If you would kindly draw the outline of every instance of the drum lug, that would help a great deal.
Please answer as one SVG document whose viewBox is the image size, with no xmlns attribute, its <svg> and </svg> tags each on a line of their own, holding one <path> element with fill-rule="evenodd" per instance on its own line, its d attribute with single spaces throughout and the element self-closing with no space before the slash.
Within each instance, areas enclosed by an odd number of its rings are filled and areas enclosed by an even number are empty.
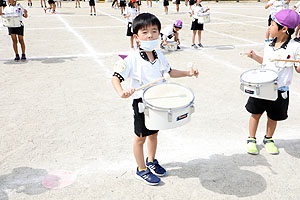
<svg viewBox="0 0 300 200">
<path fill-rule="evenodd" d="M 193 105 L 191 105 L 190 110 L 191 114 L 195 112 L 195 106 Z"/>
<path fill-rule="evenodd" d="M 149 115 L 149 108 L 148 107 L 144 107 L 144 115 L 150 116 Z"/>
<path fill-rule="evenodd" d="M 244 84 L 242 82 L 240 85 L 240 90 L 244 91 Z"/>
<path fill-rule="evenodd" d="M 168 110 L 168 122 L 172 122 L 172 111 L 170 110 Z"/>
<path fill-rule="evenodd" d="M 278 88 L 277 82 L 275 82 L 274 85 L 274 90 L 276 91 Z"/>
<path fill-rule="evenodd" d="M 259 95 L 260 93 L 260 87 L 258 86 L 256 86 L 256 95 Z"/>
</svg>

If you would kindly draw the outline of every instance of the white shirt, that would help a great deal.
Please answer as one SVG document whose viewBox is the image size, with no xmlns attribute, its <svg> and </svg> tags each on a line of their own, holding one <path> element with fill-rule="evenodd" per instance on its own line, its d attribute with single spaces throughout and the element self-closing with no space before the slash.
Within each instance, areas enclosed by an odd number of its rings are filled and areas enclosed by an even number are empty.
<svg viewBox="0 0 300 200">
<path fill-rule="evenodd" d="M 198 19 L 198 16 L 202 13 L 204 13 L 204 9 L 201 5 L 200 3 L 198 7 L 195 3 L 191 8 L 191 9 L 193 12 L 194 13 L 193 16 L 194 19 Z"/>
<path fill-rule="evenodd" d="M 264 50 L 264 55 L 263 59 L 262 68 L 267 69 L 274 70 L 272 71 L 278 72 L 278 88 L 285 86 L 289 86 L 291 84 L 293 75 L 294 67 L 299 65 L 299 63 L 285 62 L 279 61 L 271 62 L 271 59 L 289 59 L 293 60 L 295 59 L 299 60 L 300 56 L 296 54 L 300 54 L 300 43 L 295 41 L 296 40 L 290 40 L 287 45 L 283 44 L 281 48 L 276 49 L 272 46 L 273 42 L 267 43 L 266 44 Z"/>
<path fill-rule="evenodd" d="M 278 8 L 280 6 L 286 6 L 288 9 L 288 3 L 287 5 L 285 0 L 269 0 L 267 4 L 269 5 L 272 4 L 274 5 L 270 6 L 270 15 L 274 15 L 279 11 Z"/>
<path fill-rule="evenodd" d="M 16 6 L 9 5 L 5 7 L 5 8 L 3 12 L 6 15 L 18 15 L 21 22 L 23 19 L 24 9 L 19 3 L 17 4 L 16 5 Z"/>
<path fill-rule="evenodd" d="M 137 88 L 148 83 L 149 83 L 162 77 L 164 73 L 168 73 L 169 72 L 171 68 L 161 51 L 157 50 L 155 50 L 156 53 L 158 58 L 151 63 L 150 61 L 147 61 L 142 58 L 140 54 L 139 50 L 136 50 L 132 52 L 122 61 L 122 67 L 116 67 L 116 64 L 115 67 L 115 71 L 119 74 L 126 80 L 127 78 L 131 78 L 131 87 L 133 88 Z M 143 92 L 142 90 L 135 92 L 132 96 L 133 100 L 134 99 L 142 98 Z"/>
<path fill-rule="evenodd" d="M 125 9 L 125 10 L 124 14 L 127 15 L 131 15 L 125 19 L 127 19 L 127 22 L 131 22 L 132 23 L 134 19 L 138 14 L 138 12 L 136 8 L 132 8 L 127 6 Z"/>
<path fill-rule="evenodd" d="M 161 30 L 161 34 L 163 34 L 163 40 L 167 40 L 168 35 L 169 36 L 173 36 L 172 37 L 175 35 L 174 30 L 174 25 L 168 25 L 168 26 Z M 178 34 L 178 39 L 180 39 L 179 34 L 179 32 L 177 32 Z"/>
</svg>

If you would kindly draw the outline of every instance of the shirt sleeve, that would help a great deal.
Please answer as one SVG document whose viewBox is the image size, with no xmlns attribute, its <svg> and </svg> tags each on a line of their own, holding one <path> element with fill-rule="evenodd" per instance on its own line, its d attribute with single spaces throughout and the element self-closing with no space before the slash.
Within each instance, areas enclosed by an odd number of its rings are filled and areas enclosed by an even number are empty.
<svg viewBox="0 0 300 200">
<path fill-rule="evenodd" d="M 114 65 L 114 72 L 113 76 L 115 76 L 120 79 L 120 83 L 121 82 L 125 80 L 129 77 L 131 71 L 133 60 L 133 56 L 129 55 L 123 60 L 124 59 L 117 61 Z"/>
<path fill-rule="evenodd" d="M 164 72 L 165 73 L 167 72 L 168 74 L 171 70 L 171 66 L 170 65 L 163 54 L 162 53 L 161 51 L 157 50 L 158 57 L 162 65 L 162 69 Z"/>
</svg>

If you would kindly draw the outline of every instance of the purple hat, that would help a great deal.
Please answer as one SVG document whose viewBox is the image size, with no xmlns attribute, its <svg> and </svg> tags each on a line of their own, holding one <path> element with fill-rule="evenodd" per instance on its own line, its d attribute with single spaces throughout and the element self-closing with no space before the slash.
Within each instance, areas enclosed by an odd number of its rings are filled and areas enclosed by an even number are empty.
<svg viewBox="0 0 300 200">
<path fill-rule="evenodd" d="M 176 20 L 174 24 L 175 27 L 182 28 L 182 21 L 180 20 Z"/>
<path fill-rule="evenodd" d="M 272 20 L 279 24 L 283 26 L 285 26 L 289 28 L 295 29 L 299 24 L 299 16 L 297 12 L 293 10 L 289 9 L 283 9 L 285 10 L 281 10 L 278 12 L 273 16 L 272 15 Z"/>
</svg>

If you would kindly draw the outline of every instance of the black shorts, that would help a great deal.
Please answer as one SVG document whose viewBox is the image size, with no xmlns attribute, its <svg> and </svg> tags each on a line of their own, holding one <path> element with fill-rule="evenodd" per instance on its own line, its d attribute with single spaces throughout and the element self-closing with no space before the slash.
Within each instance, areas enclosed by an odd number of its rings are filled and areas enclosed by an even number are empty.
<svg viewBox="0 0 300 200">
<path fill-rule="evenodd" d="M 126 1 L 120 1 L 120 7 L 126 7 Z"/>
<path fill-rule="evenodd" d="M 89 6 L 95 6 L 95 1 L 94 0 L 90 0 L 89 2 Z"/>
<path fill-rule="evenodd" d="M 148 130 L 145 126 L 145 118 L 144 113 L 139 113 L 138 104 L 138 103 L 142 103 L 142 98 L 138 98 L 140 99 L 134 99 L 133 102 L 132 106 L 134 111 L 134 129 L 135 133 L 139 138 L 142 133 L 142 137 L 143 137 L 147 136 L 152 135 L 158 132 L 158 130 Z"/>
<path fill-rule="evenodd" d="M 189 5 L 191 6 L 195 4 L 195 0 L 189 0 Z"/>
<path fill-rule="evenodd" d="M 204 30 L 204 25 L 203 24 L 199 24 L 198 21 L 198 19 L 196 19 L 192 22 L 191 29 L 192 30 Z"/>
<path fill-rule="evenodd" d="M 6 1 L 7 0 L 0 0 L 0 7 L 6 7 L 7 6 Z"/>
<path fill-rule="evenodd" d="M 163 2 L 163 6 L 169 6 L 169 1 L 168 0 L 164 0 Z"/>
<path fill-rule="evenodd" d="M 139 6 L 141 6 L 141 0 L 137 0 L 138 7 Z"/>
<path fill-rule="evenodd" d="M 133 36 L 132 29 L 132 24 L 133 23 L 129 22 L 128 21 L 127 30 L 126 36 Z"/>
<path fill-rule="evenodd" d="M 8 31 L 9 35 L 13 34 L 20 35 L 24 36 L 24 26 L 22 25 L 19 27 L 8 28 Z"/>
<path fill-rule="evenodd" d="M 48 4 L 55 4 L 54 0 L 48 0 Z"/>
<path fill-rule="evenodd" d="M 271 15 L 269 15 L 268 22 L 268 26 L 272 25 L 271 24 L 271 20 L 272 21 Z"/>
<path fill-rule="evenodd" d="M 285 99 L 281 96 L 285 92 L 283 91 L 278 91 L 278 97 L 276 101 L 273 101 L 249 97 L 248 101 L 245 107 L 246 107 L 247 111 L 253 114 L 262 114 L 266 111 L 269 118 L 275 121 L 279 121 L 284 120 L 288 118 L 288 114 L 289 96 L 289 91 L 287 91 L 287 98 Z"/>
<path fill-rule="evenodd" d="M 180 0 L 176 0 L 176 4 L 180 4 Z"/>
</svg>

